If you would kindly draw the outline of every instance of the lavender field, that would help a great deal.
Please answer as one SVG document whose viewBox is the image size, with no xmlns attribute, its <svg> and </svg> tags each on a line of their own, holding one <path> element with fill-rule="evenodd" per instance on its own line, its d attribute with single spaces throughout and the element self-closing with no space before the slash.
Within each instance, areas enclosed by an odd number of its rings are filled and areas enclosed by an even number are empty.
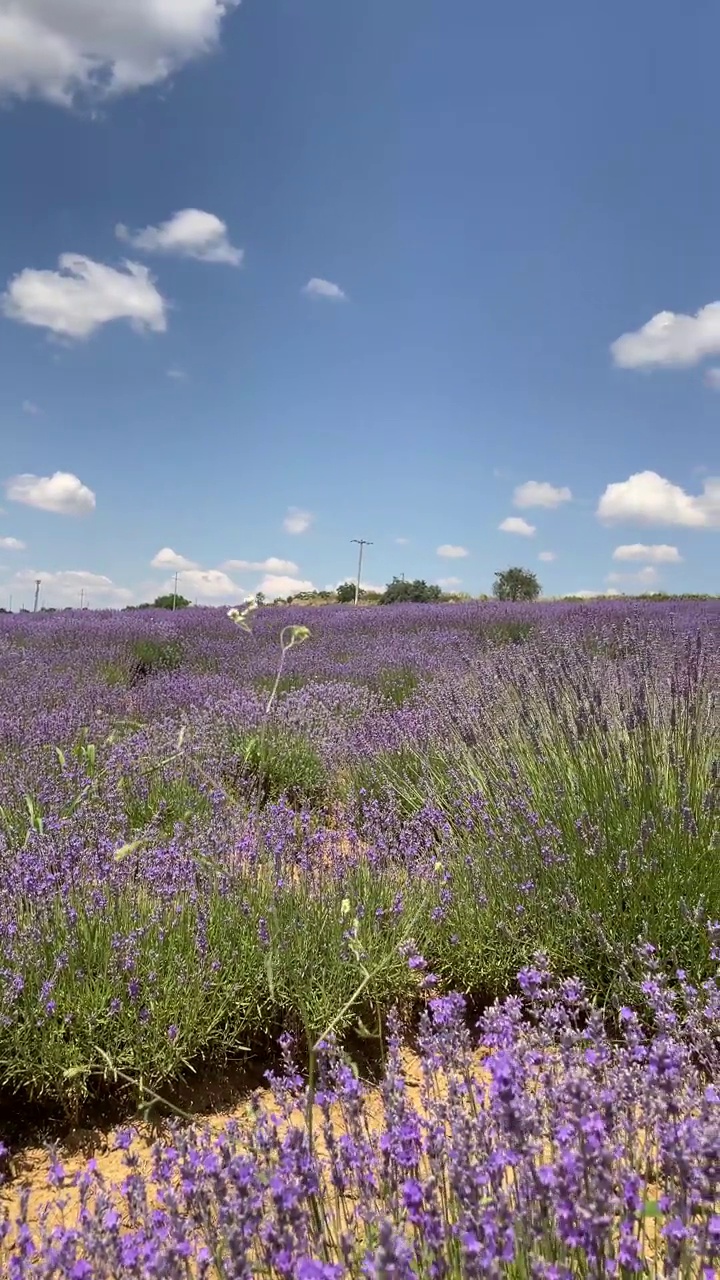
<svg viewBox="0 0 720 1280">
<path fill-rule="evenodd" d="M 401 606 L 388 608 L 261 608 L 240 628 L 221 610 L 0 617 L 0 1127 L 11 1140 L 18 1115 L 75 1124 L 109 1106 L 130 1115 L 147 1097 L 228 1061 L 273 1066 L 277 1120 L 263 1111 L 217 1136 L 181 1128 L 142 1173 L 130 1151 L 125 1186 L 114 1194 L 90 1170 L 80 1185 L 84 1211 L 62 1228 L 6 1222 L 10 1277 L 219 1276 L 433 1276 L 716 1275 L 720 1251 L 720 604 L 610 600 L 591 604 Z M 381 1115 L 353 1066 L 360 1043 L 383 1064 Z M 420 1054 L 421 1085 L 413 1092 L 401 1054 L 406 1042 Z M 278 677 L 282 629 L 289 646 Z"/>
</svg>

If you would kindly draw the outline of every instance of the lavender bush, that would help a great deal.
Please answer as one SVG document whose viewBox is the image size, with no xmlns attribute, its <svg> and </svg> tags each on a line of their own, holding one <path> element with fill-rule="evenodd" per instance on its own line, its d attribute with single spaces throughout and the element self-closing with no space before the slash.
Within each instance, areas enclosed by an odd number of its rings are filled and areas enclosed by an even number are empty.
<svg viewBox="0 0 720 1280">
<path fill-rule="evenodd" d="M 324 1044 L 318 1088 L 309 1098 L 284 1040 L 285 1070 L 272 1080 L 272 1099 L 258 1095 L 248 1119 L 229 1124 L 221 1133 L 179 1127 L 153 1150 L 150 1169 L 144 1166 L 128 1132 L 117 1139 L 125 1153 L 126 1175 L 120 1187 L 107 1185 L 92 1164 L 74 1180 L 81 1207 L 64 1222 L 62 1206 L 69 1182 L 58 1158 L 51 1171 L 53 1202 L 38 1227 L 30 1223 L 28 1196 L 1 1227 L 8 1280 L 122 1280 L 127 1277 L 277 1277 L 286 1280 L 351 1277 L 601 1277 L 612 1276 L 715 1277 L 720 1265 L 720 1096 L 715 1085 L 720 1067 L 720 990 L 716 976 L 698 990 L 679 973 L 675 989 L 664 981 L 652 947 L 643 949 L 643 992 L 652 1014 L 647 1027 L 625 1006 L 611 1034 L 578 980 L 554 980 L 541 957 L 518 977 L 520 995 L 497 1003 L 483 1015 L 474 1045 L 460 996 L 432 997 L 420 1024 L 417 1067 L 405 1067 L 398 1030 L 392 1023 L 380 1108 L 332 1042 Z M 718 926 L 710 932 L 714 962 L 718 960 Z"/>
</svg>

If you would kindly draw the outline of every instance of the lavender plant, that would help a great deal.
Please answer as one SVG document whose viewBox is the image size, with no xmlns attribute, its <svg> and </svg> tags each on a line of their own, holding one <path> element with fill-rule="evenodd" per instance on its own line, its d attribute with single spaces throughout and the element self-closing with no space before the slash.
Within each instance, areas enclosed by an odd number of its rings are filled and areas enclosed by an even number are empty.
<svg viewBox="0 0 720 1280">
<path fill-rule="evenodd" d="M 398 1029 L 392 1026 L 380 1100 L 360 1080 L 329 1037 L 323 1047 L 313 1109 L 293 1062 L 291 1040 L 283 1041 L 285 1069 L 270 1078 L 271 1096 L 257 1095 L 248 1117 L 231 1122 L 221 1132 L 179 1125 L 154 1147 L 148 1168 L 130 1132 L 117 1136 L 127 1170 L 120 1187 L 107 1184 L 92 1165 L 73 1179 L 80 1209 L 69 1221 L 51 1205 L 35 1226 L 26 1195 L 0 1228 L 9 1280 L 124 1280 L 131 1277 L 271 1277 L 300 1280 L 316 1277 L 546 1277 L 550 1280 L 633 1275 L 711 1279 L 720 1265 L 720 1096 L 708 1076 L 718 1079 L 720 987 L 715 976 L 701 992 L 685 983 L 681 997 L 664 981 L 654 953 L 646 951 L 643 982 L 652 1013 L 646 1028 L 629 1008 L 620 1008 L 614 1029 L 596 1013 L 580 981 L 554 979 L 542 957 L 518 975 L 519 996 L 499 1002 L 485 1012 L 472 1042 L 462 997 L 432 996 L 420 1024 L 417 1061 L 408 1068 Z M 49 1178 L 54 1199 L 69 1190 L 69 1178 L 56 1158 Z M 693 1050 L 702 1042 L 706 1056 L 700 1065 Z"/>
</svg>

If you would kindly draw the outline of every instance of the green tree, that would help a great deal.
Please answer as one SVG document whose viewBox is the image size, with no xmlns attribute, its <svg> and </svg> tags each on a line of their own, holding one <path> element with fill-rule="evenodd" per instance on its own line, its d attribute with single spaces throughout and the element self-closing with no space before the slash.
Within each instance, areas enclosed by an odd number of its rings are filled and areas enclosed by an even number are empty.
<svg viewBox="0 0 720 1280">
<path fill-rule="evenodd" d="M 440 601 L 442 594 L 440 587 L 436 585 L 429 585 L 423 580 L 408 581 L 394 577 L 391 583 L 387 585 L 385 591 L 380 599 L 380 604 L 413 603 L 428 603 Z"/>
<path fill-rule="evenodd" d="M 353 603 L 355 599 L 355 593 L 356 589 L 355 584 L 350 581 L 346 581 L 338 586 L 336 593 L 337 599 L 339 603 L 344 604 Z"/>
<path fill-rule="evenodd" d="M 535 601 L 541 593 L 541 586 L 535 574 L 528 570 L 518 567 L 512 567 L 507 570 L 496 572 L 493 587 L 493 595 L 500 601 Z"/>
<path fill-rule="evenodd" d="M 175 607 L 175 609 L 180 609 L 190 607 L 191 601 L 180 595 L 174 596 L 171 592 L 157 597 L 153 602 L 152 607 L 171 610 Z"/>
</svg>

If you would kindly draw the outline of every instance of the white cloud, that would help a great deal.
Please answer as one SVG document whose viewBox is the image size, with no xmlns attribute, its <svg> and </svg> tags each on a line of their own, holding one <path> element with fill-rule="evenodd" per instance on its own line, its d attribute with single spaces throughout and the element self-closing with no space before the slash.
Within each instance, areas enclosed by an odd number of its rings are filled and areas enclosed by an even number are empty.
<svg viewBox="0 0 720 1280">
<path fill-rule="evenodd" d="M 448 591 L 458 587 L 462 584 L 462 578 L 450 576 L 452 577 L 448 577 L 439 579 L 439 585 Z"/>
<path fill-rule="evenodd" d="M 72 473 L 56 472 L 50 477 L 39 477 L 32 474 L 17 475 L 6 482 L 6 495 L 9 500 L 43 510 L 65 515 L 84 515 L 94 511 L 96 504 L 96 495 Z"/>
<path fill-rule="evenodd" d="M 443 544 L 437 548 L 436 553 L 438 556 L 451 559 L 464 558 L 469 555 L 469 551 L 464 546 L 457 546 L 450 544 Z"/>
<path fill-rule="evenodd" d="M 312 513 L 306 511 L 295 507 L 290 507 L 283 522 L 283 526 L 286 532 L 295 535 L 303 534 L 310 528 L 314 521 L 314 517 Z"/>
<path fill-rule="evenodd" d="M 45 328 L 63 337 L 79 339 L 88 337 L 103 325 L 116 320 L 128 320 L 134 329 L 163 332 L 167 329 L 166 303 L 145 266 L 127 261 L 120 270 L 77 254 L 67 253 L 59 257 L 59 271 L 26 268 L 11 280 L 1 300 L 2 310 L 7 318 L 26 324 Z"/>
<path fill-rule="evenodd" d="M 70 605 L 79 607 L 81 591 L 84 594 L 84 603 L 94 607 L 125 604 L 132 600 L 133 594 L 130 590 L 118 586 L 107 576 L 85 571 L 62 571 L 54 572 L 32 569 L 26 569 L 15 574 L 11 585 L 34 592 L 36 580 L 41 580 L 40 604 L 55 607 Z"/>
<path fill-rule="evenodd" d="M 617 589 L 609 588 L 604 591 L 590 590 L 583 590 L 575 591 L 569 594 L 575 597 L 588 600 L 593 599 L 598 599 L 604 597 L 613 597 L 621 594 Z"/>
<path fill-rule="evenodd" d="M 222 568 L 229 571 L 256 571 L 273 574 L 285 574 L 294 575 L 298 573 L 298 566 L 294 562 L 274 557 L 269 557 L 262 561 L 250 561 L 239 559 L 232 559 L 224 562 Z"/>
<path fill-rule="evenodd" d="M 635 584 L 646 587 L 657 584 L 659 578 L 659 574 L 657 568 L 652 565 L 647 565 L 634 573 L 625 573 L 613 572 L 607 575 L 606 582 L 620 584 L 620 583 Z"/>
<path fill-rule="evenodd" d="M 166 371 L 166 376 L 170 379 L 178 381 L 184 381 L 188 378 L 186 372 L 178 368 L 171 368 Z"/>
<path fill-rule="evenodd" d="M 40 410 L 37 404 L 29 400 L 24 400 L 22 406 L 23 412 L 31 416 L 36 416 L 40 414 Z"/>
<path fill-rule="evenodd" d="M 39 97 L 67 107 L 82 93 L 105 98 L 166 80 L 173 72 L 191 59 L 213 48 L 217 43 L 223 18 L 238 4 L 240 0 L 0 0 L 0 94 L 24 97 Z"/>
<path fill-rule="evenodd" d="M 22 551 L 26 549 L 26 544 L 14 537 L 0 537 L 0 549 L 14 551 Z"/>
<path fill-rule="evenodd" d="M 638 561 L 646 563 L 682 563 L 682 558 L 678 550 L 675 546 L 664 544 L 647 545 L 638 543 L 623 545 L 616 547 L 613 553 L 613 559 L 620 561 Z"/>
<path fill-rule="evenodd" d="M 301 580 L 294 576 L 275 574 L 268 574 L 263 577 L 257 589 L 270 599 L 298 594 L 302 592 L 310 592 L 315 590 L 314 584 L 307 580 Z"/>
<path fill-rule="evenodd" d="M 499 530 L 507 533 L 530 537 L 534 536 L 536 532 L 536 528 L 521 517 L 507 517 L 498 525 Z"/>
<path fill-rule="evenodd" d="M 395 544 L 402 546 L 406 546 L 410 544 L 410 539 L 406 537 L 400 537 L 395 538 Z"/>
<path fill-rule="evenodd" d="M 174 571 L 191 570 L 197 569 L 198 565 L 194 562 L 179 554 L 169 547 L 164 547 L 154 557 L 151 562 L 151 566 L 158 569 L 165 569 Z"/>
<path fill-rule="evenodd" d="M 221 600 L 231 602 L 238 599 L 246 594 L 241 587 L 234 583 L 227 574 L 219 570 L 187 569 L 178 574 L 178 591 L 192 599 L 199 598 Z M 174 590 L 174 579 L 170 579 L 166 584 L 166 591 Z"/>
<path fill-rule="evenodd" d="M 245 252 L 231 244 L 226 223 L 212 213 L 192 208 L 176 212 L 169 220 L 157 226 L 150 226 L 134 233 L 122 224 L 115 226 L 118 238 L 142 251 L 161 253 L 196 259 L 202 262 L 241 266 Z"/>
<path fill-rule="evenodd" d="M 303 292 L 308 296 L 333 300 L 343 300 L 347 297 L 342 289 L 337 284 L 321 278 L 313 277 L 308 282 L 303 288 Z"/>
<path fill-rule="evenodd" d="M 552 551 L 543 551 L 539 553 L 538 560 L 545 562 L 554 562 L 557 558 L 556 554 Z"/>
<path fill-rule="evenodd" d="M 609 484 L 600 499 L 596 515 L 604 521 L 631 521 L 647 525 L 670 525 L 700 528 L 720 528 L 720 478 L 708 478 L 704 481 L 702 494 L 698 496 L 691 495 L 654 471 L 645 471 L 631 475 L 626 481 Z"/>
<path fill-rule="evenodd" d="M 513 498 L 513 505 L 519 508 L 539 507 L 552 509 L 572 500 L 572 491 L 567 487 L 556 487 L 549 483 L 531 480 L 515 488 Z"/>
<path fill-rule="evenodd" d="M 614 362 L 622 368 L 637 368 L 655 366 L 693 366 L 708 356 L 720 353 L 720 302 L 712 302 L 699 310 L 694 316 L 666 311 L 657 314 L 638 330 L 624 334 L 610 345 Z"/>
</svg>

